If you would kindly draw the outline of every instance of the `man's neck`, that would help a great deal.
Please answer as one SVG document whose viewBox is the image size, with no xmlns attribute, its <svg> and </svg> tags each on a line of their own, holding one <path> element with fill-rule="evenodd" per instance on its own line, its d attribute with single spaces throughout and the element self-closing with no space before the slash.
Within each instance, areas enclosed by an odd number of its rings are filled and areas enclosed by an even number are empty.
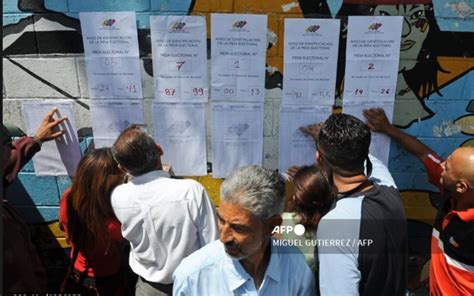
<svg viewBox="0 0 474 296">
<path fill-rule="evenodd" d="M 456 192 L 451 193 L 451 195 L 454 199 L 454 201 L 453 210 L 458 211 L 465 211 L 474 208 L 474 191 L 472 190 L 471 190 L 461 194 Z"/>
<path fill-rule="evenodd" d="M 265 273 L 268 266 L 271 253 L 271 247 L 268 240 L 262 247 L 262 251 L 247 258 L 240 260 L 240 262 L 247 273 L 253 278 L 255 285 L 256 289 L 259 290 L 264 278 Z"/>
<path fill-rule="evenodd" d="M 347 192 L 356 188 L 363 183 L 368 179 L 363 173 L 349 177 L 345 177 L 334 173 L 333 175 L 333 179 L 335 187 L 337 188 L 339 193 Z"/>
</svg>

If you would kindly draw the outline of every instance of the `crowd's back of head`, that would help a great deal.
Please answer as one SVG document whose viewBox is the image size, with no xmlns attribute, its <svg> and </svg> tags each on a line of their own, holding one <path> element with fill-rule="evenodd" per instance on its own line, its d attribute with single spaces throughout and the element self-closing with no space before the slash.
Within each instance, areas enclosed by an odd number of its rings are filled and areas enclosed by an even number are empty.
<svg viewBox="0 0 474 296">
<path fill-rule="evenodd" d="M 156 169 L 160 156 L 159 150 L 153 138 L 147 133 L 142 131 L 136 126 L 131 126 L 123 131 L 116 140 L 112 148 L 112 153 L 114 158 L 123 169 L 133 176 L 139 176 Z"/>
<path fill-rule="evenodd" d="M 319 134 L 317 145 L 318 152 L 324 166 L 336 173 L 342 176 L 350 176 L 364 172 L 364 162 L 368 159 L 369 148 L 371 140 L 371 133 L 369 128 L 364 122 L 353 116 L 346 114 L 333 114 L 324 123 Z"/>
</svg>

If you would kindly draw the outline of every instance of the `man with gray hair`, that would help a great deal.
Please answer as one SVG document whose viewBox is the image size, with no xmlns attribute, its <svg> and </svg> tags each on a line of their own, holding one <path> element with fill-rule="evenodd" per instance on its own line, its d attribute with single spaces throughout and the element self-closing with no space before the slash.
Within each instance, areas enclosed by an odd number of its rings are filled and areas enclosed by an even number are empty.
<svg viewBox="0 0 474 296">
<path fill-rule="evenodd" d="M 221 295 L 315 295 L 314 276 L 306 263 L 303 255 L 294 247 L 284 247 L 272 240 L 272 233 L 276 226 L 280 226 L 282 221 L 281 215 L 284 205 L 284 196 L 285 190 L 284 183 L 277 173 L 257 166 L 247 166 L 233 172 L 224 182 L 221 187 L 221 200 L 218 212 L 220 239 L 202 248 L 183 260 L 174 273 L 174 286 L 173 295 Z"/>
<path fill-rule="evenodd" d="M 130 243 L 131 247 L 129 263 L 132 269 L 139 277 L 136 289 L 136 295 L 171 295 L 173 283 L 172 274 L 182 259 L 208 243 L 217 239 L 217 230 L 215 209 L 204 188 L 198 182 L 188 179 L 171 179 L 169 174 L 163 170 L 161 159 L 163 152 L 160 146 L 156 144 L 152 137 L 136 127 L 130 127 L 121 133 L 112 148 L 112 153 L 120 168 L 127 172 L 129 178 L 128 183 L 120 185 L 113 191 L 111 199 L 114 212 L 118 219 L 122 224 L 122 234 Z"/>
</svg>

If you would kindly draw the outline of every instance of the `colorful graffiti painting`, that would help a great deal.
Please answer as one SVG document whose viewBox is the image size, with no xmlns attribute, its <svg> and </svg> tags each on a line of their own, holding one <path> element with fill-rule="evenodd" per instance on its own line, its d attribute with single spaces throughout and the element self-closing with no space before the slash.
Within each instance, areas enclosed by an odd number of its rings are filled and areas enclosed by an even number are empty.
<svg viewBox="0 0 474 296">
<path fill-rule="evenodd" d="M 3 55 L 8 58 L 23 57 L 37 59 L 44 55 L 53 55 L 59 57 L 83 53 L 83 49 L 78 14 L 84 11 L 136 11 L 138 24 L 139 47 L 145 75 L 154 76 L 152 71 L 149 16 L 157 14 L 189 14 L 209 16 L 212 12 L 269 14 L 266 89 L 281 96 L 283 77 L 283 24 L 285 18 L 336 18 L 342 21 L 336 91 L 338 95 L 336 103 L 341 104 L 344 82 L 345 37 L 347 32 L 347 16 L 352 15 L 400 15 L 404 17 L 399 72 L 394 115 L 394 123 L 409 133 L 418 137 L 441 155 L 446 156 L 455 148 L 461 146 L 474 146 L 474 12 L 472 1 L 462 0 L 296 0 L 255 1 L 241 0 L 210 1 L 206 0 L 134 0 L 130 1 L 114 0 L 97 1 L 89 0 L 8 0 L 3 2 Z M 412 248 L 410 291 L 423 290 L 427 279 L 426 267 L 429 262 L 429 254 L 426 250 L 426 242 L 429 238 L 435 211 L 436 190 L 428 184 L 422 165 L 396 145 L 392 143 L 389 167 L 403 196 L 414 238 Z M 39 243 L 49 249 L 52 241 L 47 239 L 47 233 L 43 231 Z M 58 204 L 60 191 L 69 184 L 69 180 L 61 180 L 58 184 Z M 46 220 L 54 223 L 57 209 L 47 208 L 51 213 Z M 215 182 L 208 188 L 217 195 L 219 182 Z M 56 231 L 50 231 L 50 236 L 55 237 L 59 235 Z M 22 177 L 24 183 L 30 182 L 30 177 Z M 3 96 L 9 98 L 8 89 Z M 37 77 L 41 78 L 41 73 L 36 72 Z"/>
</svg>

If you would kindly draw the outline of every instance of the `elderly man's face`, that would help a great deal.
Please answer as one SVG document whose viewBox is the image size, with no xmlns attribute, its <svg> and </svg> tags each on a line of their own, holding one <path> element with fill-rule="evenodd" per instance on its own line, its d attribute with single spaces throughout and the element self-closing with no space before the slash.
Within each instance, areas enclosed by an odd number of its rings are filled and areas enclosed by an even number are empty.
<svg viewBox="0 0 474 296">
<path fill-rule="evenodd" d="M 269 225 L 263 222 L 247 210 L 233 203 L 225 202 L 220 202 L 218 213 L 219 223 L 220 239 L 224 245 L 226 253 L 234 259 L 239 260 L 261 253 L 265 252 L 266 243 L 269 239 L 268 230 Z"/>
</svg>

